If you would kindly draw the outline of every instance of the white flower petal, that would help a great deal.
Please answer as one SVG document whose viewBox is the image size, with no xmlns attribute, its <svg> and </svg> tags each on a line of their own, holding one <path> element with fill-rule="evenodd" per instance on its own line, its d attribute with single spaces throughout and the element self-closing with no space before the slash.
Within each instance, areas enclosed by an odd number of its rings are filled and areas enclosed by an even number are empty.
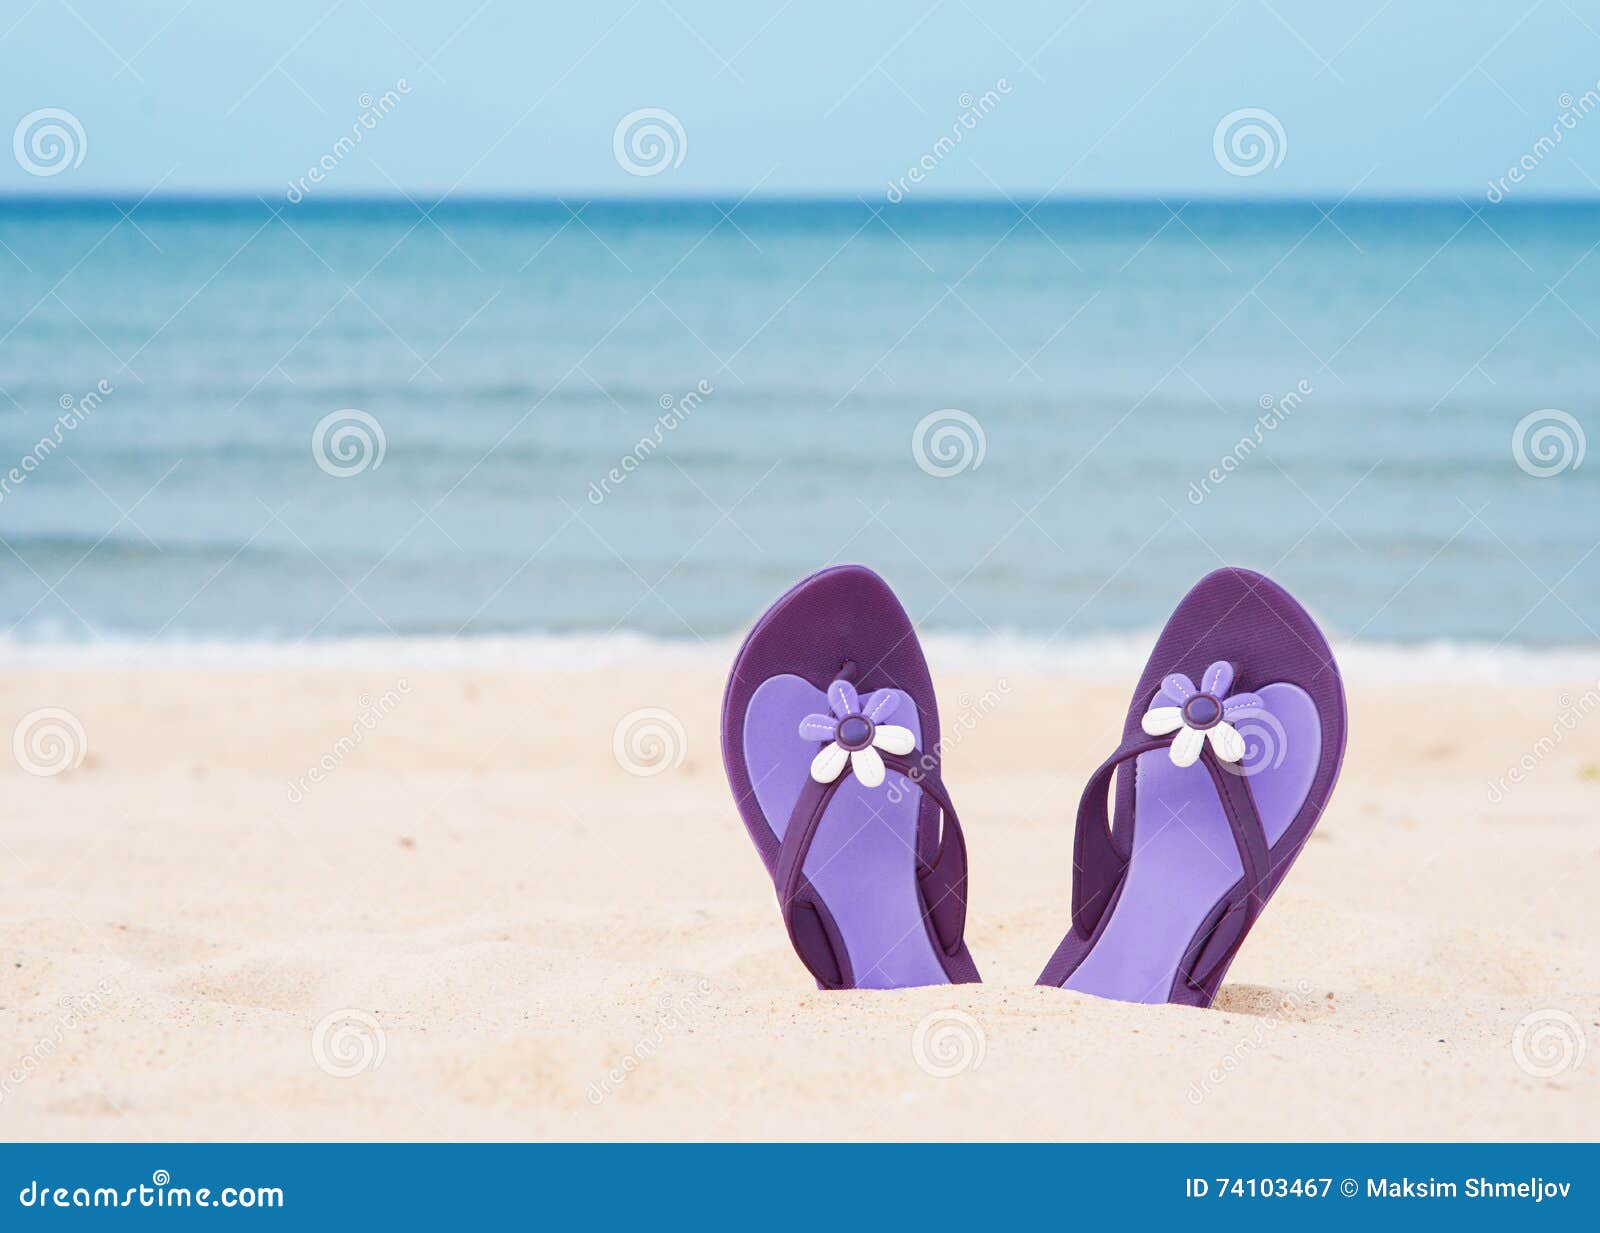
<svg viewBox="0 0 1600 1233">
<path fill-rule="evenodd" d="M 842 772 L 849 756 L 848 751 L 835 741 L 822 748 L 812 761 L 810 772 L 812 779 L 820 783 L 830 783 L 837 779 Z"/>
<path fill-rule="evenodd" d="M 873 740 L 874 745 L 892 754 L 901 756 L 911 753 L 915 746 L 915 737 L 910 729 L 896 725 L 878 725 L 875 729 Z"/>
<path fill-rule="evenodd" d="M 1217 757 L 1224 762 L 1236 763 L 1242 760 L 1246 752 L 1246 742 L 1242 735 L 1230 724 L 1224 721 L 1217 724 L 1206 733 Z"/>
<path fill-rule="evenodd" d="M 1192 766 L 1198 759 L 1203 748 L 1205 738 L 1203 732 L 1192 728 L 1184 727 L 1174 739 L 1170 748 L 1170 756 L 1173 764 L 1180 767 Z"/>
<path fill-rule="evenodd" d="M 875 749 L 869 747 L 853 751 L 850 755 L 853 774 L 866 788 L 876 788 L 883 783 L 886 770 L 884 762 Z"/>
<path fill-rule="evenodd" d="M 1178 707 L 1166 706 L 1153 708 L 1144 715 L 1141 721 L 1141 725 L 1145 733 L 1154 736 L 1164 735 L 1178 730 L 1182 725 L 1182 710 Z"/>
</svg>

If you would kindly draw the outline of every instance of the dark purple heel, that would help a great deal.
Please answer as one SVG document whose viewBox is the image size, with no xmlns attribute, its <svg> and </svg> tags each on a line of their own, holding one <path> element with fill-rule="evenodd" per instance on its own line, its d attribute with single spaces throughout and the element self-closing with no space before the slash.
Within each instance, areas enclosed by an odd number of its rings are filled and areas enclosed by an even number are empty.
<svg viewBox="0 0 1600 1233">
<path fill-rule="evenodd" d="M 954 807 L 941 781 L 938 715 L 930 676 L 911 622 L 885 582 L 865 567 L 850 565 L 822 570 L 791 589 L 757 622 L 735 658 L 723 704 L 722 749 L 736 804 L 777 890 L 780 909 L 794 950 L 823 988 L 889 988 L 978 981 L 978 973 L 964 943 L 967 885 L 965 844 Z"/>
</svg>

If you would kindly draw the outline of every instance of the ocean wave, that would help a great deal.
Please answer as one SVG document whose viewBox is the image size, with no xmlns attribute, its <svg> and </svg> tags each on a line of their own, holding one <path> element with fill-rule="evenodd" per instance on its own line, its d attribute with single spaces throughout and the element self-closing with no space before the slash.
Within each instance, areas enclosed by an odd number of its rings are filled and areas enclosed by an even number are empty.
<svg viewBox="0 0 1600 1233">
<path fill-rule="evenodd" d="M 186 668 L 224 670 L 277 668 L 358 669 L 402 667 L 437 670 L 498 668 L 574 671 L 651 667 L 672 670 L 727 670 L 739 646 L 736 636 L 701 642 L 622 632 L 322 639 L 298 642 L 177 637 L 154 641 L 117 637 L 88 641 L 24 641 L 0 638 L 0 669 Z M 1476 682 L 1600 682 L 1600 649 L 1559 645 L 1535 648 L 1446 640 L 1410 644 L 1333 639 L 1334 652 L 1344 678 L 1366 684 L 1470 680 Z M 1045 675 L 1108 682 L 1128 681 L 1140 672 L 1157 633 L 1150 631 L 1048 641 L 1022 634 L 968 635 L 934 632 L 921 640 L 936 680 L 949 677 Z"/>
</svg>

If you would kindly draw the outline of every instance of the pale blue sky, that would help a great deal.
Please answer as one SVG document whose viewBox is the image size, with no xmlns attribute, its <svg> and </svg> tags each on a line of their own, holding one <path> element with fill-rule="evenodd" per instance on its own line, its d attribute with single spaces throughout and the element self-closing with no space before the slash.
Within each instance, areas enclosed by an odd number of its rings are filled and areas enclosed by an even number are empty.
<svg viewBox="0 0 1600 1233">
<path fill-rule="evenodd" d="M 16 158 L 0 158 L 0 193 L 282 192 L 356 126 L 360 99 L 408 82 L 411 92 L 329 175 L 320 193 L 671 195 L 813 194 L 878 196 L 959 122 L 962 94 L 980 95 L 1005 78 L 1011 91 L 928 176 L 924 195 L 1018 194 L 1437 195 L 1479 197 L 1558 123 L 1564 94 L 1580 98 L 1600 77 L 1600 11 L 1564 0 L 1530 4 L 1217 2 L 1132 5 L 1120 1 L 760 4 L 593 0 L 555 8 L 508 1 L 279 0 L 259 5 L 176 0 L 14 0 L 0 20 L 0 119 L 8 133 L 35 110 L 60 107 L 76 117 L 84 132 L 83 162 L 52 176 L 29 175 Z M 613 156 L 612 135 L 621 116 L 644 107 L 671 111 L 687 135 L 682 164 L 651 177 L 629 175 Z M 1600 193 L 1600 116 L 1586 116 L 1529 172 L 1523 196 Z M 1217 121 L 1241 107 L 1269 110 L 1284 130 L 1283 162 L 1251 177 L 1230 175 L 1212 154 Z"/>
</svg>

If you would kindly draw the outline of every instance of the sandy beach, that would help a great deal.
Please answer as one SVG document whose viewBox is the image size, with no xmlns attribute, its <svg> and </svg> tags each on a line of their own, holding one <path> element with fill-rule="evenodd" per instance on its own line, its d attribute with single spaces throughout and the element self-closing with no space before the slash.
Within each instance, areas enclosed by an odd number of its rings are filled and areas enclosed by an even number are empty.
<svg viewBox="0 0 1600 1233">
<path fill-rule="evenodd" d="M 443 667 L 227 669 L 177 666 L 7 671 L 0 690 L 7 730 L 44 708 L 69 745 L 60 774 L 48 741 L 3 759 L 4 947 L 0 1007 L 0 1136 L 11 1139 L 1505 1139 L 1600 1137 L 1600 758 L 1592 678 L 1465 689 L 1461 682 L 1350 682 L 1351 736 L 1343 778 L 1320 828 L 1243 951 L 1213 1010 L 1121 1005 L 1031 985 L 1067 923 L 1072 807 L 1121 720 L 1127 684 L 1050 675 L 1009 676 L 1005 697 L 946 754 L 945 778 L 960 800 L 973 864 L 969 940 L 986 985 L 821 995 L 789 950 L 765 875 L 731 805 L 716 744 L 722 674 L 709 664 L 572 671 Z M 934 665 L 947 720 L 995 680 Z M 668 747 L 617 751 L 619 722 L 645 710 Z M 1532 768 L 1490 789 L 1525 754 Z"/>
</svg>

